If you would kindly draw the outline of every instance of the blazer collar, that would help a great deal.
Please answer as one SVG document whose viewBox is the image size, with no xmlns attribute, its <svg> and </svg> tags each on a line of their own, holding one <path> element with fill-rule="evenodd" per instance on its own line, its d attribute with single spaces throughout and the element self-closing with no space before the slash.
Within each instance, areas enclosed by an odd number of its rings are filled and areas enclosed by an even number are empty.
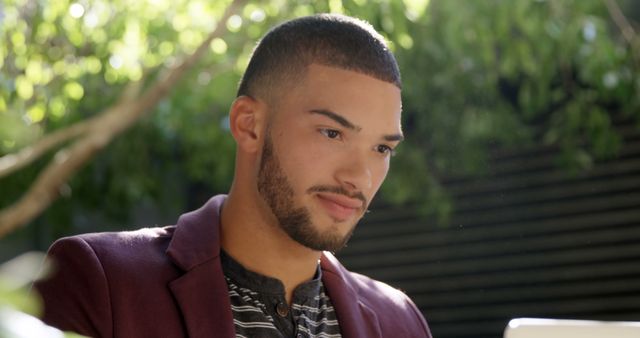
<svg viewBox="0 0 640 338">
<path fill-rule="evenodd" d="M 182 269 L 187 271 L 202 263 L 219 257 L 220 253 L 220 217 L 222 205 L 226 199 L 226 195 L 217 195 L 208 200 L 202 207 L 194 211 L 181 215 L 179 218 L 171 241 L 166 252 L 173 262 Z"/>
<path fill-rule="evenodd" d="M 183 315 L 189 337 L 194 338 L 208 338 L 213 331 L 217 337 L 235 337 L 235 333 L 227 286 L 224 276 L 220 259 L 220 212 L 227 195 L 219 195 L 213 197 L 199 209 L 182 215 L 179 219 L 172 239 L 166 252 L 170 259 L 180 268 L 184 270 L 184 274 L 169 284 Z M 338 261 L 332 254 L 325 252 L 321 258 L 322 279 L 336 312 L 343 338 L 354 338 L 363 337 L 370 338 L 381 337 L 381 332 L 375 312 L 360 300 L 358 282 Z"/>
<path fill-rule="evenodd" d="M 183 275 L 169 283 L 169 287 L 175 298 L 182 313 L 189 337 L 194 338 L 207 338 L 215 333 L 216 337 L 230 338 L 235 337 L 233 319 L 227 286 L 219 257 L 220 253 L 220 210 L 227 196 L 219 195 L 210 199 L 204 206 L 199 209 L 181 216 L 178 221 L 172 239 L 166 252 L 170 259 L 180 268 L 185 271 Z"/>
<path fill-rule="evenodd" d="M 359 337 L 368 338 L 382 337 L 381 332 L 376 313 L 369 307 L 361 301 L 359 296 L 360 290 L 358 280 L 352 276 L 350 272 L 345 269 L 331 253 L 324 252 L 321 258 L 321 267 L 323 271 L 323 275 L 322 279 L 332 303 L 344 338 L 355 338 Z"/>
</svg>

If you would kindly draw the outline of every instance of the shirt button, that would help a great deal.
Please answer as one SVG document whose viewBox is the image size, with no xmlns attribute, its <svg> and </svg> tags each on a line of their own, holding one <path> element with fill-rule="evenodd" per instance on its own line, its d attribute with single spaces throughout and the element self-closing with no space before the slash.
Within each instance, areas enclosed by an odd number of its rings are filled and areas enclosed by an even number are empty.
<svg viewBox="0 0 640 338">
<path fill-rule="evenodd" d="M 286 317 L 288 314 L 289 310 L 288 306 L 284 303 L 282 302 L 278 302 L 276 306 L 276 310 L 279 316 L 280 315 L 282 317 Z"/>
</svg>

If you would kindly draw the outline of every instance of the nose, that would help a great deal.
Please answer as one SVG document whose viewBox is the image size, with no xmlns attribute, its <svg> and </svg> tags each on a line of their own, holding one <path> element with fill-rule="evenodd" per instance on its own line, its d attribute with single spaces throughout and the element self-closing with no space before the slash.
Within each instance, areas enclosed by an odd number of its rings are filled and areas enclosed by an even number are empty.
<svg viewBox="0 0 640 338">
<path fill-rule="evenodd" d="M 372 172 L 365 155 L 360 154 L 351 154 L 346 157 L 336 174 L 336 178 L 344 188 L 351 192 L 366 190 L 370 189 L 372 186 Z"/>
</svg>

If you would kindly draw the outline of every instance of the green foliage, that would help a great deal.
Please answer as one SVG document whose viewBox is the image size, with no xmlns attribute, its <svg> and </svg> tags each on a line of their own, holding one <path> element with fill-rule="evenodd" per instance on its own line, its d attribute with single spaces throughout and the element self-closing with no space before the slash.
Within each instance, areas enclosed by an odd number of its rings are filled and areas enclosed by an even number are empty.
<svg viewBox="0 0 640 338">
<path fill-rule="evenodd" d="M 29 338 L 33 337 L 50 338 L 80 338 L 84 336 L 72 333 L 64 333 L 54 328 L 47 326 L 35 317 L 41 313 L 41 304 L 35 294 L 29 291 L 30 284 L 40 269 L 43 255 L 35 253 L 27 253 L 1 265 L 0 266 L 0 337 L 7 338 Z"/>
<path fill-rule="evenodd" d="M 256 40 L 273 25 L 288 18 L 325 11 L 340 12 L 368 20 L 387 37 L 402 67 L 406 144 L 402 145 L 382 193 L 386 200 L 397 203 L 422 203 L 425 211 L 445 218 L 452 206 L 438 182 L 440 177 L 458 174 L 476 174 L 486 171 L 487 156 L 494 147 L 518 147 L 538 142 L 559 147 L 563 151 L 559 163 L 576 170 L 586 168 L 596 159 L 614 156 L 622 141 L 613 124 L 622 117 L 638 118 L 640 99 L 638 64 L 599 0 L 532 1 L 400 0 L 341 0 L 287 2 L 280 0 L 250 3 L 227 22 L 215 22 L 229 1 L 180 0 L 123 1 L 7 0 L 2 4 L 0 32 L 0 155 L 14 152 L 44 135 L 90 117 L 115 102 L 127 83 L 144 78 L 146 84 L 193 50 L 216 25 L 226 25 L 230 32 L 212 42 L 210 51 L 164 102 L 82 170 L 61 192 L 62 198 L 38 222 L 43 227 L 55 227 L 50 236 L 89 230 L 87 223 L 127 224 L 139 206 L 150 205 L 174 218 L 177 213 L 202 202 L 201 196 L 228 190 L 233 171 L 234 145 L 225 124 L 226 112 L 235 95 L 235 89 Z M 46 163 L 46 159 L 1 180 L 0 207 L 18 199 Z"/>
<path fill-rule="evenodd" d="M 132 3 L 124 1 L 93 1 L 87 2 L 53 1 L 34 2 L 16 0 L 3 3 L 4 16 L 0 30 L 0 35 L 9 39 L 0 39 L 0 155 L 16 151 L 46 133 L 63 128 L 96 114 L 116 101 L 127 83 L 139 80 L 146 73 L 148 83 L 196 47 L 217 24 L 229 25 L 234 32 L 243 27 L 215 21 L 230 2 L 182 1 L 153 1 Z M 190 184 L 202 184 L 213 190 L 222 191 L 228 187 L 233 156 L 227 130 L 220 128 L 242 66 L 240 54 L 248 53 L 246 33 L 230 35 L 211 44 L 211 52 L 174 93 L 146 118 L 114 143 L 91 163 L 61 191 L 63 197 L 46 216 L 45 221 L 65 230 L 55 231 L 55 235 L 79 231 L 78 219 L 97 217 L 110 223 L 127 221 L 133 207 L 146 203 L 159 205 L 160 209 L 172 213 L 185 207 L 184 197 Z M 3 179 L 0 206 L 7 206 L 19 197 L 47 162 L 43 160 L 26 170 Z M 246 15 L 255 19 L 258 27 L 265 16 L 258 8 L 248 6 Z"/>
<path fill-rule="evenodd" d="M 2 306 L 11 306 L 21 311 L 28 313 L 37 313 L 39 308 L 38 304 L 26 289 L 20 288 L 16 289 L 8 286 L 6 281 L 0 281 L 0 299 L 2 299 Z"/>
<path fill-rule="evenodd" d="M 409 136 L 424 152 L 424 156 L 430 164 L 425 170 L 436 177 L 484 172 L 488 153 L 497 147 L 517 147 L 537 143 L 559 147 L 562 151 L 558 163 L 571 170 L 585 170 L 596 160 L 615 156 L 621 144 L 621 138 L 614 128 L 614 121 L 638 115 L 639 101 L 638 60 L 634 60 L 629 47 L 623 42 L 602 1 L 451 1 L 432 1 L 425 15 L 409 22 L 408 33 L 413 41 L 410 48 L 398 48 L 397 53 L 404 74 L 405 118 Z M 425 195 L 424 185 L 414 184 L 415 176 L 410 180 L 396 180 L 393 191 L 401 190 L 415 198 Z"/>
</svg>

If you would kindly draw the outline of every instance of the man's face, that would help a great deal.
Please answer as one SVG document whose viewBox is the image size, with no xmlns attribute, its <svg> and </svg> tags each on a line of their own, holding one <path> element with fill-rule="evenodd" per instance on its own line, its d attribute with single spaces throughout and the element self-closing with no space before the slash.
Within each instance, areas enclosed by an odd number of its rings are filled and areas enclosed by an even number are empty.
<svg viewBox="0 0 640 338">
<path fill-rule="evenodd" d="M 313 64 L 309 68 L 305 80 L 278 100 L 277 111 L 272 110 L 264 142 L 258 179 L 258 191 L 277 219 L 281 228 L 295 241 L 314 250 L 336 251 L 344 246 L 388 172 L 391 153 L 402 137 L 400 122 L 401 103 L 400 90 L 392 84 L 358 73 L 331 67 Z"/>
</svg>

